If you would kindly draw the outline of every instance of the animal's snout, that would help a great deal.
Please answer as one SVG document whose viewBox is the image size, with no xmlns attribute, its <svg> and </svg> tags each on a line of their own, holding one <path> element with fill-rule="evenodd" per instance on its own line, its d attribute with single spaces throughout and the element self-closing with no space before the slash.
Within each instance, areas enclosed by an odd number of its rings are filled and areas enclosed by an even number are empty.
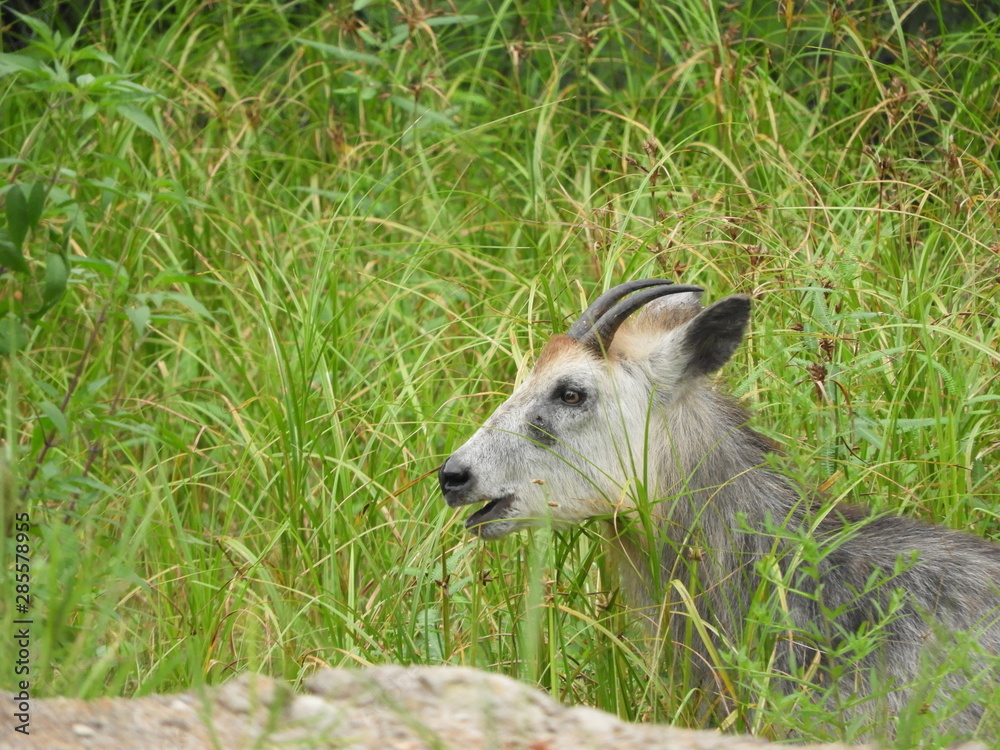
<svg viewBox="0 0 1000 750">
<path fill-rule="evenodd" d="M 447 459 L 439 470 L 439 483 L 443 494 L 449 505 L 458 505 L 468 501 L 463 498 L 464 493 L 468 491 L 473 483 L 472 473 L 469 467 L 459 462 L 452 456 Z"/>
</svg>

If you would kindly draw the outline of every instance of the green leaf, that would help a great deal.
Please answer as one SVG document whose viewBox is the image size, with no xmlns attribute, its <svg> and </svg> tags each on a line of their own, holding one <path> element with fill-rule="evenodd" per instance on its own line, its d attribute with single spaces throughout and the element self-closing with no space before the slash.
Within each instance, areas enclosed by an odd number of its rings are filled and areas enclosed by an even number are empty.
<svg viewBox="0 0 1000 750">
<path fill-rule="evenodd" d="M 0 267 L 8 268 L 20 273 L 29 273 L 29 267 L 24 257 L 20 251 L 11 240 L 7 231 L 0 228 Z"/>
<path fill-rule="evenodd" d="M 130 121 L 142 130 L 153 136 L 162 142 L 165 146 L 169 146 L 169 143 L 154 120 L 140 108 L 130 104 L 117 104 L 114 108 L 116 112 Z"/>
<path fill-rule="evenodd" d="M 385 47 L 394 48 L 406 41 L 410 34 L 410 27 L 406 24 L 398 24 L 392 28 L 393 34 L 386 43 Z"/>
<path fill-rule="evenodd" d="M 69 271 L 67 260 L 61 255 L 57 253 L 48 253 L 42 292 L 43 303 L 40 308 L 30 315 L 33 320 L 37 320 L 52 308 L 61 298 L 66 291 Z"/>
<path fill-rule="evenodd" d="M 16 16 L 42 39 L 54 47 L 57 40 L 52 28 L 39 18 L 33 16 L 20 13 L 16 11 L 10 11 Z"/>
<path fill-rule="evenodd" d="M 33 184 L 27 199 L 27 216 L 29 225 L 32 229 L 37 226 L 41 218 L 43 212 L 46 195 L 46 191 L 44 183 L 40 181 Z"/>
<path fill-rule="evenodd" d="M 376 35 L 366 26 L 361 26 L 357 31 L 358 38 L 365 44 L 371 47 L 382 49 L 386 49 L 386 45 L 382 43 L 381 39 Z"/>
<path fill-rule="evenodd" d="M 393 95 L 389 97 L 389 101 L 401 108 L 411 113 L 418 118 L 428 122 L 434 122 L 451 128 L 455 128 L 455 122 L 446 115 L 430 109 L 423 105 L 416 103 L 410 99 L 397 95 Z M 451 107 L 448 111 L 455 111 Z"/>
<path fill-rule="evenodd" d="M 56 405 L 49 402 L 40 402 L 37 405 L 40 412 L 51 421 L 54 426 L 61 437 L 65 438 L 68 433 L 68 425 L 66 421 L 65 415 Z"/>
<path fill-rule="evenodd" d="M 43 298 L 45 302 L 53 303 L 59 299 L 66 290 L 69 269 L 68 264 L 62 255 L 55 253 L 48 253 L 43 291 Z"/>
<path fill-rule="evenodd" d="M 895 426 L 896 431 L 904 433 L 936 426 L 939 424 L 945 424 L 950 420 L 945 416 L 940 417 L 918 418 L 900 418 L 891 423 Z M 888 426 L 890 420 L 883 420 L 884 426 Z"/>
<path fill-rule="evenodd" d="M 151 315 L 151 308 L 147 305 L 142 305 L 138 307 L 126 309 L 126 315 L 129 319 L 135 328 L 136 334 L 140 336 L 144 334 L 149 322 Z"/>
<path fill-rule="evenodd" d="M 115 68 L 119 67 L 117 60 L 109 54 L 93 46 L 88 46 L 74 53 L 74 61 L 91 59 L 103 62 Z"/>
<path fill-rule="evenodd" d="M 178 292 L 162 292 L 163 299 L 169 299 L 186 308 L 196 314 L 210 320 L 215 320 L 211 312 L 202 304 L 192 296 Z"/>
<path fill-rule="evenodd" d="M 92 395 L 98 392 L 112 379 L 110 375 L 96 379 L 86 386 L 86 390 L 88 394 Z"/>
<path fill-rule="evenodd" d="M 448 15 L 436 16 L 425 19 L 422 23 L 430 27 L 435 27 L 451 25 L 466 25 L 480 20 L 478 15 Z"/>
<path fill-rule="evenodd" d="M 374 54 L 346 49 L 342 47 L 309 40 L 298 38 L 295 41 L 318 50 L 323 53 L 337 58 L 352 62 L 362 62 L 375 65 L 384 66 L 385 62 Z"/>
<path fill-rule="evenodd" d="M 16 249 L 21 250 L 29 228 L 27 201 L 19 185 L 13 185 L 6 194 L 5 205 L 7 220 L 7 230 Z"/>
<path fill-rule="evenodd" d="M 36 59 L 23 55 L 12 53 L 4 53 L 0 55 L 0 76 L 10 75 L 23 72 L 36 73 L 40 73 L 43 69 L 43 65 Z"/>
<path fill-rule="evenodd" d="M 28 336 L 20 320 L 12 316 L 7 316 L 0 319 L 0 354 L 4 354 L 9 355 L 24 348 L 28 343 Z"/>
</svg>

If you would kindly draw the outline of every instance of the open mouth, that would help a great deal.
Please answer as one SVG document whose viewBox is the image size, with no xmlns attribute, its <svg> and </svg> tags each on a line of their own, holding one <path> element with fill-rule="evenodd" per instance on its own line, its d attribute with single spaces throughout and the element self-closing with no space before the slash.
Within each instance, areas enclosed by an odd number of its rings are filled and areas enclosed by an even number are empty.
<svg viewBox="0 0 1000 750">
<path fill-rule="evenodd" d="M 482 508 L 468 517 L 465 523 L 465 528 L 478 533 L 476 528 L 491 522 L 506 518 L 505 512 L 510 508 L 514 500 L 514 495 L 504 495 L 506 496 L 491 500 Z"/>
</svg>

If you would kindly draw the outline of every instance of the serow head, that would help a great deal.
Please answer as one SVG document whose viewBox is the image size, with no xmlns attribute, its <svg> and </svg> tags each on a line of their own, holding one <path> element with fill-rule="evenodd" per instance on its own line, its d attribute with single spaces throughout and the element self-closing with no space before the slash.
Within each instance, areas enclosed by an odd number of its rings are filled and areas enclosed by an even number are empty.
<svg viewBox="0 0 1000 750">
<path fill-rule="evenodd" d="M 653 433 L 664 430 L 666 413 L 672 409 L 683 420 L 684 396 L 729 359 L 741 341 L 749 318 L 750 301 L 742 296 L 729 297 L 707 308 L 701 308 L 699 287 L 675 285 L 666 280 L 638 280 L 618 285 L 595 300 L 566 333 L 547 342 L 531 372 L 482 427 L 444 462 L 439 471 L 440 488 L 450 507 L 484 504 L 466 520 L 466 528 L 484 538 L 496 538 L 530 525 L 575 524 L 631 506 L 629 487 L 647 480 L 663 441 Z M 631 315 L 642 308 L 641 314 L 624 326 Z"/>
</svg>

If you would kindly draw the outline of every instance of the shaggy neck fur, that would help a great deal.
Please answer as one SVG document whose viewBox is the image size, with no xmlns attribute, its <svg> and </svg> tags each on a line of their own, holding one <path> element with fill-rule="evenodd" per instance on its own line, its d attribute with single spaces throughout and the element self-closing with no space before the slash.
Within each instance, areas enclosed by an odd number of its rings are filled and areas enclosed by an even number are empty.
<svg viewBox="0 0 1000 750">
<path fill-rule="evenodd" d="M 766 454 L 774 450 L 772 443 L 747 425 L 747 413 L 732 400 L 711 390 L 706 384 L 697 384 L 664 409 L 663 428 L 652 438 L 647 460 L 656 473 L 650 499 L 657 502 L 649 514 L 654 521 L 652 533 L 641 524 L 613 518 L 607 524 L 626 597 L 653 625 L 683 627 L 683 617 L 671 617 L 671 611 L 684 608 L 671 581 L 678 579 L 691 593 L 700 613 L 729 635 L 743 622 L 748 606 L 746 576 L 753 576 L 753 562 L 772 547 L 774 539 L 767 536 L 767 529 L 798 515 L 799 496 L 782 476 L 763 468 Z M 659 547 L 657 555 L 650 552 L 650 547 Z"/>
</svg>

